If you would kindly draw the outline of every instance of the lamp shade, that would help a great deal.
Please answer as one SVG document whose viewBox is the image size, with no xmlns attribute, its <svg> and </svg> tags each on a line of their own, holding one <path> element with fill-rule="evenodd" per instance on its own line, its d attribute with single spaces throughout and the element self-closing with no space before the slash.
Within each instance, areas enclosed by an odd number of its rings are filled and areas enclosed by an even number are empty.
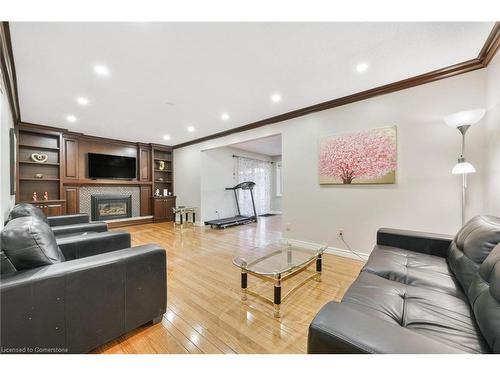
<svg viewBox="0 0 500 375">
<path fill-rule="evenodd" d="M 463 158 L 459 158 L 457 164 L 453 167 L 452 172 L 452 174 L 464 174 L 475 173 L 476 171 L 475 167 L 470 163 L 466 161 Z"/>
<path fill-rule="evenodd" d="M 461 111 L 444 117 L 444 120 L 447 125 L 453 127 L 457 127 L 467 125 L 473 125 L 481 120 L 485 113 L 485 109 L 472 109 L 474 110 Z"/>
</svg>

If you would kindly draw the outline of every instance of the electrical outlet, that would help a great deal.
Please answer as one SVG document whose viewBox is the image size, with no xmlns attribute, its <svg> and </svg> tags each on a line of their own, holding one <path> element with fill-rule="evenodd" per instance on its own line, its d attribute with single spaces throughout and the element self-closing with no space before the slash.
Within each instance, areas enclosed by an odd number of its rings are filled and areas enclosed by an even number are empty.
<svg viewBox="0 0 500 375">
<path fill-rule="evenodd" d="M 339 238 L 343 238 L 344 234 L 344 230 L 342 229 L 338 229 L 337 231 L 337 235 Z"/>
</svg>

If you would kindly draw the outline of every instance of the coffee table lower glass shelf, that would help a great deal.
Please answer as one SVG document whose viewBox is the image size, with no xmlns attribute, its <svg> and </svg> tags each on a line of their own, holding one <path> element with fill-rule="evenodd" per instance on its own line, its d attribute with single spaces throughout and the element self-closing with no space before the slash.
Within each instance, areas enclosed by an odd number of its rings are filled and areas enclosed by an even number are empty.
<svg viewBox="0 0 500 375">
<path fill-rule="evenodd" d="M 314 279 L 319 282 L 321 281 L 322 263 L 322 254 L 326 250 L 327 245 L 318 246 L 317 248 L 312 248 L 296 244 L 287 240 L 282 240 L 263 247 L 256 247 L 243 256 L 236 257 L 232 263 L 241 270 L 241 301 L 247 300 L 247 294 L 257 297 L 274 306 L 274 316 L 279 319 L 281 304 L 294 292 L 309 281 Z M 274 284 L 274 293 L 273 300 L 252 290 L 248 289 L 248 275 L 251 275 Z M 285 296 L 282 296 L 281 289 L 283 282 L 303 272 L 309 272 L 312 274 L 306 278 L 289 290 Z M 307 269 L 313 264 L 315 264 L 315 271 Z"/>
</svg>

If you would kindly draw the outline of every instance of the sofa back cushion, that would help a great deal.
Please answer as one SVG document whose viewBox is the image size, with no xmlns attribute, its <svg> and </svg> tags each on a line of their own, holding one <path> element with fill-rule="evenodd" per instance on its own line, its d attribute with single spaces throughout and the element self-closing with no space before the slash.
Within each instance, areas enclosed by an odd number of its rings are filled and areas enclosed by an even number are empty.
<svg viewBox="0 0 500 375">
<path fill-rule="evenodd" d="M 480 268 L 479 272 L 474 279 L 468 294 L 469 300 L 473 309 L 476 320 L 483 335 L 494 353 L 500 353 L 500 243 L 493 250 L 483 263 Z"/>
<path fill-rule="evenodd" d="M 451 269 L 460 283 L 465 292 L 467 293 L 481 265 L 491 252 L 494 247 L 500 242 L 500 218 L 492 216 L 476 216 L 467 222 L 460 230 L 455 237 L 450 246 L 448 253 L 448 262 Z"/>
<path fill-rule="evenodd" d="M 3 275 L 15 272 L 17 271 L 6 255 L 4 251 L 0 250 L 0 275 Z"/>
<path fill-rule="evenodd" d="M 21 217 L 31 216 L 37 218 L 42 221 L 48 224 L 48 220 L 46 216 L 41 209 L 29 203 L 21 203 L 16 205 L 15 205 L 9 214 L 7 221 L 8 222 L 14 219 Z"/>
<path fill-rule="evenodd" d="M 58 263 L 64 261 L 64 257 L 58 246 L 54 235 L 50 227 L 45 222 L 34 217 L 29 216 L 25 217 L 20 217 L 9 221 L 2 231 L 1 238 L 2 248 L 12 264 L 17 270 L 30 269 L 36 267 Z"/>
</svg>

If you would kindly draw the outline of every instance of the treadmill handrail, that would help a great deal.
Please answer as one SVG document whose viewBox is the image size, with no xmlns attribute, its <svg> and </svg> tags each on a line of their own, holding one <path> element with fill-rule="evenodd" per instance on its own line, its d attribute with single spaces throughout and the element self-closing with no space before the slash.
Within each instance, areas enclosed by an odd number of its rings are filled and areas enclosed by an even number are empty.
<svg viewBox="0 0 500 375">
<path fill-rule="evenodd" d="M 225 188 L 225 190 L 235 190 L 239 189 L 246 190 L 252 190 L 255 185 L 256 185 L 255 182 L 251 181 L 246 181 L 238 184 L 233 187 Z"/>
</svg>

